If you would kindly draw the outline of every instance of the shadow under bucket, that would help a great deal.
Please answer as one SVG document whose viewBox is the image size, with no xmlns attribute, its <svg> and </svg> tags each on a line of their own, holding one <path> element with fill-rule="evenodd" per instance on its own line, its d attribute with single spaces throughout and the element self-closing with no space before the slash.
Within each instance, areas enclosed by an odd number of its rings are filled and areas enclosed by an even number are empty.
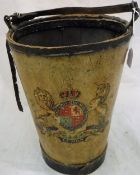
<svg viewBox="0 0 140 175">
<path fill-rule="evenodd" d="M 19 74 L 38 133 L 42 151 L 43 157 L 47 164 L 54 169 L 62 173 L 76 175 L 87 174 L 92 172 L 98 168 L 104 160 L 107 146 L 107 140 L 110 127 L 111 116 L 117 93 L 130 40 L 133 33 L 133 23 L 138 17 L 139 10 L 136 2 L 107 7 L 87 8 L 67 8 L 55 9 L 24 14 L 15 14 L 11 16 L 5 16 L 5 21 L 10 29 L 7 35 L 7 51 L 11 67 L 16 98 L 19 109 L 23 110 L 19 97 L 18 88 L 16 80 L 16 74 L 14 62 Z M 105 15 L 103 14 L 126 12 L 132 12 L 133 19 L 129 23 L 119 18 Z M 39 16 L 49 16 L 44 18 L 33 19 Z"/>
</svg>

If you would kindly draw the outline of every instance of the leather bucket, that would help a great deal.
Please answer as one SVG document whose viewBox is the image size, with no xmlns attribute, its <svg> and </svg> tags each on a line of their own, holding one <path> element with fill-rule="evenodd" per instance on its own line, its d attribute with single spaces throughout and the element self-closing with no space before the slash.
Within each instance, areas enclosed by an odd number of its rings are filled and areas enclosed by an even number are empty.
<svg viewBox="0 0 140 175">
<path fill-rule="evenodd" d="M 98 168 L 104 160 L 107 146 L 107 141 L 111 120 L 111 116 L 117 93 L 126 56 L 129 46 L 129 42 L 133 33 L 133 23 L 138 18 L 139 10 L 136 2 L 131 3 L 105 7 L 87 8 L 73 7 L 55 9 L 24 14 L 16 14 L 9 16 L 5 16 L 5 21 L 9 28 L 7 35 L 7 51 L 9 58 L 13 79 L 16 98 L 19 109 L 23 110 L 19 97 L 16 75 L 17 70 L 23 86 L 39 137 L 41 147 L 44 159 L 49 166 L 58 171 L 67 174 L 87 174 L 92 172 Z M 121 12 L 132 12 L 132 20 L 128 22 L 122 19 L 112 16 L 108 16 L 104 14 L 120 13 Z M 44 18 L 35 18 L 40 16 L 44 16 Z"/>
</svg>

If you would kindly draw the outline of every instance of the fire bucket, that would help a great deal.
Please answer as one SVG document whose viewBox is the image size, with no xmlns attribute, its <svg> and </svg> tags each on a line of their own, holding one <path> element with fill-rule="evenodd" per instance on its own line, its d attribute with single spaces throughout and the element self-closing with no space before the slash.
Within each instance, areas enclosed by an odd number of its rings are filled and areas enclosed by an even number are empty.
<svg viewBox="0 0 140 175">
<path fill-rule="evenodd" d="M 16 99 L 19 109 L 23 110 L 20 102 L 16 77 L 16 67 L 26 95 L 38 133 L 41 147 L 44 159 L 49 166 L 58 171 L 67 174 L 87 174 L 92 172 L 100 166 L 104 160 L 107 146 L 107 141 L 110 125 L 112 112 L 115 101 L 126 56 L 128 49 L 129 42 L 133 33 L 133 27 L 134 21 L 139 17 L 139 9 L 136 2 L 131 3 L 105 7 L 87 8 L 74 7 L 72 8 L 64 8 L 41 11 L 24 14 L 14 14 L 10 16 L 5 16 L 5 21 L 9 28 L 6 45 L 12 73 Z M 132 12 L 132 20 L 128 22 L 119 18 L 105 15 L 104 14 L 120 13 L 122 12 Z M 36 18 L 40 16 L 46 16 L 43 18 Z"/>
</svg>

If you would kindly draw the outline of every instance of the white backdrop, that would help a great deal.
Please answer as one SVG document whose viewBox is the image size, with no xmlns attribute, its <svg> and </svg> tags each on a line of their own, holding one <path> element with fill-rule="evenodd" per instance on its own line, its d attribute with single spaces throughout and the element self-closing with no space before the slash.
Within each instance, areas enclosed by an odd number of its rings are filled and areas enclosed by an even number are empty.
<svg viewBox="0 0 140 175">
<path fill-rule="evenodd" d="M 0 41 L 0 175 L 56 175 L 60 174 L 46 166 L 41 156 L 39 145 L 38 138 L 32 119 L 20 82 L 20 91 L 22 103 L 24 107 L 24 113 L 19 112 L 17 108 L 14 93 L 9 65 L 5 47 L 5 35 L 8 29 L 7 28 L 3 21 L 3 16 L 12 14 L 14 12 L 26 12 L 45 9 L 68 6 L 98 6 L 129 2 L 124 0 L 85 0 L 0 0 Z M 140 22 L 137 22 L 135 28 L 135 36 L 133 44 L 134 56 L 133 65 L 130 70 L 126 65 L 124 70 L 119 92 L 114 111 L 109 139 L 109 144 L 106 159 L 103 165 L 93 174 L 96 175 L 139 175 L 140 173 L 140 101 L 140 45 L 139 47 L 140 39 Z M 130 14 L 121 15 L 129 20 Z"/>
</svg>

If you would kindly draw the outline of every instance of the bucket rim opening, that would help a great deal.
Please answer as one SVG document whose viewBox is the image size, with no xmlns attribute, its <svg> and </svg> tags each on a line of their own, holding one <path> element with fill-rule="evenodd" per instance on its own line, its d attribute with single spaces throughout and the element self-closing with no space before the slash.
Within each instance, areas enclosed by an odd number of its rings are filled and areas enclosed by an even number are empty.
<svg viewBox="0 0 140 175">
<path fill-rule="evenodd" d="M 107 45 L 106 46 L 106 47 L 110 47 L 111 43 L 114 43 L 116 45 L 123 44 L 121 43 L 128 42 L 132 35 L 132 28 L 130 25 L 128 29 L 127 26 L 128 22 L 117 17 L 105 15 L 81 15 L 83 16 L 75 15 L 66 15 L 64 16 L 60 16 L 48 18 L 38 19 L 33 20 L 21 25 L 13 32 L 9 31 L 7 35 L 7 39 L 12 48 L 18 51 L 23 50 L 27 50 L 24 52 L 31 50 L 35 50 L 35 49 L 44 51 L 46 50 L 47 52 L 52 51 L 59 50 L 57 54 L 54 53 L 54 55 L 62 54 L 63 55 L 71 54 L 70 51 L 71 53 L 70 49 L 74 50 L 75 47 L 75 49 L 81 47 L 80 52 L 75 50 L 74 52 L 76 52 L 73 54 L 84 53 L 88 53 L 94 51 L 94 48 L 96 51 L 97 46 Z M 114 25 L 114 30 L 116 30 L 115 28 L 115 24 L 119 29 L 120 30 L 122 30 L 118 36 L 114 37 L 101 41 L 97 42 L 85 43 L 79 44 L 50 46 L 33 45 L 21 43 L 16 40 L 15 37 L 17 33 L 26 29 L 33 28 L 31 27 L 38 26 L 44 24 L 54 24 L 57 22 L 63 22 L 68 21 L 68 22 L 72 21 L 77 22 L 78 20 L 80 21 L 84 20 L 84 22 L 88 21 L 92 22 L 96 22 L 95 21 L 99 23 L 101 28 L 103 26 L 102 22 L 104 21 L 104 23 L 109 23 L 109 22 L 113 24 L 112 26 L 111 25 L 109 26 L 112 31 L 112 29 L 111 28 Z M 84 47 L 89 48 L 85 50 L 84 51 Z M 36 32 L 40 31 L 38 30 L 34 31 Z M 64 50 L 68 50 L 67 52 Z M 48 53 L 45 54 L 48 55 Z"/>
</svg>

